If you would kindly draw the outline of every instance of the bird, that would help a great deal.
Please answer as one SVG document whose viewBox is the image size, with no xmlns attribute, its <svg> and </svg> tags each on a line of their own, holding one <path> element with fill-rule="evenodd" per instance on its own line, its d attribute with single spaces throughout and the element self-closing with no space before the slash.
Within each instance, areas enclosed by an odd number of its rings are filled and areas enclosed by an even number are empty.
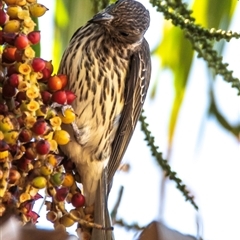
<svg viewBox="0 0 240 240">
<path fill-rule="evenodd" d="M 140 2 L 133 0 L 118 0 L 97 14 L 75 32 L 63 54 L 59 67 L 58 74 L 67 74 L 68 80 L 66 88 L 75 93 L 77 97 L 71 105 L 76 114 L 76 121 L 71 125 L 62 124 L 62 128 L 70 134 L 71 140 L 68 144 L 60 146 L 63 153 L 74 162 L 82 183 L 86 206 L 94 206 L 94 221 L 104 221 L 106 210 L 102 209 L 102 204 L 106 204 L 106 199 L 110 191 L 114 175 L 119 166 L 130 141 L 143 106 L 146 96 L 151 74 L 151 63 L 149 46 L 144 36 L 150 24 L 150 17 L 149 12 Z M 98 237 L 91 237 L 91 239 L 111 239 L 111 237 Z M 97 219 L 96 215 L 101 215 L 101 219 Z"/>
</svg>

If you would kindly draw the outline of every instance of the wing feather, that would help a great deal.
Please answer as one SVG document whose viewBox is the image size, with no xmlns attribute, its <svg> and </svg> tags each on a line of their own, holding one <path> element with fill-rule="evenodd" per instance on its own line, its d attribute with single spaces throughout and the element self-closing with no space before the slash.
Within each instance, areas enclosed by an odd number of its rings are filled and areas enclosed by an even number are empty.
<svg viewBox="0 0 240 240">
<path fill-rule="evenodd" d="M 108 170 L 108 184 L 110 185 L 112 181 L 113 177 L 119 166 L 131 138 L 137 122 L 139 118 L 146 95 L 150 80 L 151 70 L 150 50 L 147 42 L 144 38 L 141 48 L 136 52 L 132 55 L 130 66 L 130 70 L 126 80 L 125 101 L 125 105 L 123 111 L 121 115 L 120 122 L 115 138 L 112 144 L 112 150 L 109 162 L 107 172 Z"/>
</svg>

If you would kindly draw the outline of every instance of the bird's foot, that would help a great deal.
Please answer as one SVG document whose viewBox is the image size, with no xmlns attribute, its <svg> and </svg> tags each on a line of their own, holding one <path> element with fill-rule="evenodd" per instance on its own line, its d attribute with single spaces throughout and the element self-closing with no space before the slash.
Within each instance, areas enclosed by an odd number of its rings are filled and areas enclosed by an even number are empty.
<svg viewBox="0 0 240 240">
<path fill-rule="evenodd" d="M 78 144 L 82 145 L 81 138 L 82 134 L 79 129 L 75 121 L 71 123 L 73 129 L 74 135 L 74 137 Z"/>
<path fill-rule="evenodd" d="M 91 206 L 86 206 L 80 214 L 81 218 L 77 219 L 78 225 L 77 229 L 77 233 L 80 239 L 86 240 L 90 240 L 91 238 L 93 228 L 94 229 L 109 231 L 110 231 L 114 230 L 112 226 L 108 227 L 106 227 L 100 224 L 94 223 L 93 215 L 94 213 L 94 209 L 93 205 Z"/>
</svg>

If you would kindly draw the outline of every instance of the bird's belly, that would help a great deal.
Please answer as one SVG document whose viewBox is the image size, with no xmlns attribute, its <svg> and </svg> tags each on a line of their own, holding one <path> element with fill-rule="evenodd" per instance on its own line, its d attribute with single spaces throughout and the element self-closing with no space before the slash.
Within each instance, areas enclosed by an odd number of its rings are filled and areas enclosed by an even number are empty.
<svg viewBox="0 0 240 240">
<path fill-rule="evenodd" d="M 73 150 L 75 151 L 79 151 L 81 155 L 83 151 L 93 160 L 103 160 L 109 158 L 111 151 L 111 144 L 115 136 L 119 123 L 119 121 L 124 104 L 125 83 L 129 65 L 129 57 L 126 50 L 116 52 L 113 47 L 108 49 L 108 44 L 105 42 L 100 43 L 103 39 L 100 37 L 101 41 L 94 45 L 95 41 L 87 41 L 87 38 L 83 38 L 78 50 L 74 56 L 74 58 L 68 58 L 67 61 L 74 62 L 74 68 L 72 68 L 71 74 L 66 73 L 69 77 L 69 83 L 68 88 L 76 94 L 77 98 L 73 103 L 73 107 L 77 116 L 76 121 L 79 130 L 78 143 L 77 142 L 79 150 Z M 105 54 L 107 50 L 109 54 Z M 75 143 L 73 147 L 77 147 Z"/>
<path fill-rule="evenodd" d="M 106 94 L 105 99 L 100 103 L 101 93 L 102 95 L 102 89 L 99 88 L 95 95 L 89 91 L 88 98 L 83 100 L 75 106 L 73 106 L 77 115 L 76 123 L 79 129 L 80 137 L 80 144 L 86 149 L 93 158 L 93 160 L 103 160 L 110 156 L 110 146 L 112 142 L 119 124 L 119 119 L 124 105 L 124 101 L 121 101 L 119 96 L 115 92 L 114 94 L 115 98 L 111 98 L 112 95 Z"/>
</svg>

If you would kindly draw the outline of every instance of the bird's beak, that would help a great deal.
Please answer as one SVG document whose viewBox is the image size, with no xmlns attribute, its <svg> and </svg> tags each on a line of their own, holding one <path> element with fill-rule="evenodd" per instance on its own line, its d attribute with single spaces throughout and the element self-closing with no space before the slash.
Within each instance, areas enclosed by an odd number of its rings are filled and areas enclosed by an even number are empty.
<svg viewBox="0 0 240 240">
<path fill-rule="evenodd" d="M 102 23 L 110 21 L 114 18 L 113 16 L 105 12 L 97 14 L 88 22 L 93 23 Z"/>
</svg>

